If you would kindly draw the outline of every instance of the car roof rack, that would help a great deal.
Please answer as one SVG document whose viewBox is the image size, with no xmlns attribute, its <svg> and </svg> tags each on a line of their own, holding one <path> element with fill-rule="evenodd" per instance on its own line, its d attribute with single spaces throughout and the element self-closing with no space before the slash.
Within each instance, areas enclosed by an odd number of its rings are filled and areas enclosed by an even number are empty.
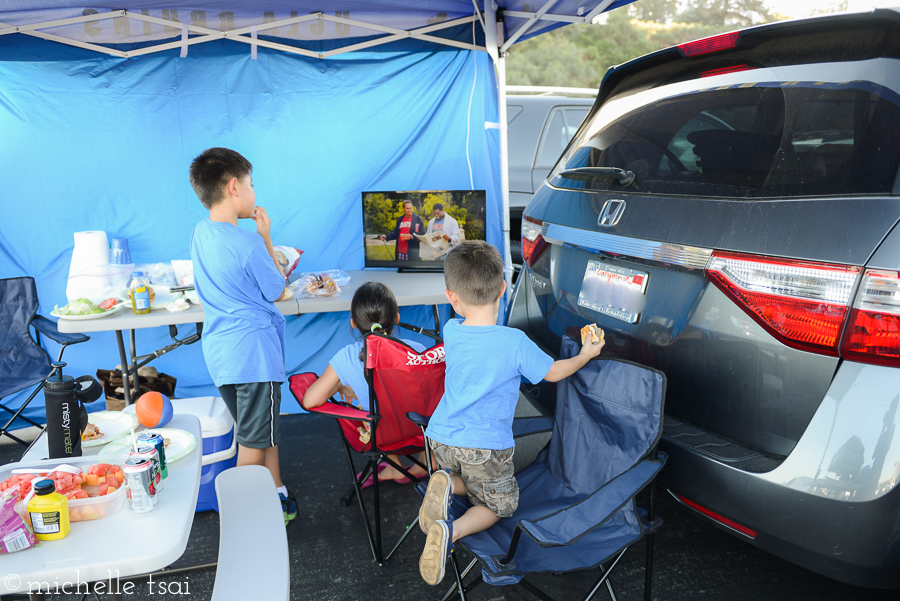
<svg viewBox="0 0 900 601">
<path fill-rule="evenodd" d="M 507 95 L 528 95 L 551 96 L 585 96 L 596 97 L 598 90 L 591 88 L 558 87 L 542 86 L 530 86 L 508 85 L 506 87 Z"/>
</svg>

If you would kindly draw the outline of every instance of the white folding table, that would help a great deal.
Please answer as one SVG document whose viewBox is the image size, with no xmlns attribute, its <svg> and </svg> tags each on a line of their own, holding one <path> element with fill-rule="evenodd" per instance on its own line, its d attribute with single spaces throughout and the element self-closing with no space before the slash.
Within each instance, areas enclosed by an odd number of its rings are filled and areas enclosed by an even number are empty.
<svg viewBox="0 0 900 601">
<path fill-rule="evenodd" d="M 202 324 L 204 317 L 202 306 L 192 305 L 189 310 L 173 313 L 166 310 L 155 310 L 148 314 L 136 315 L 126 308 L 108 317 L 90 320 L 74 320 L 58 319 L 58 329 L 64 333 L 86 333 L 104 331 L 115 331 L 121 363 L 123 367 L 123 385 L 126 404 L 131 404 L 131 389 L 126 372 L 135 378 L 135 387 L 138 391 L 137 368 L 180 346 L 193 343 L 200 339 L 203 326 L 197 325 L 197 333 L 181 339 L 177 338 L 177 326 L 188 324 Z M 376 281 L 382 282 L 392 290 L 400 306 L 432 305 L 435 323 L 435 330 L 403 324 L 401 326 L 428 335 L 440 335 L 440 324 L 438 313 L 438 305 L 447 303 L 443 272 L 403 272 L 376 269 L 348 271 L 351 277 L 349 284 L 343 286 L 340 295 L 318 298 L 296 298 L 274 303 L 283 315 L 349 311 L 351 300 L 356 290 L 365 282 Z M 136 351 L 135 330 L 168 325 L 173 343 L 148 355 L 138 356 Z M 128 331 L 130 340 L 130 361 L 125 349 L 123 331 Z"/>
<path fill-rule="evenodd" d="M 146 583 L 121 583 L 120 579 L 154 572 L 172 564 L 183 554 L 188 541 L 196 507 L 201 476 L 202 434 L 198 417 L 177 413 L 167 426 L 188 431 L 195 436 L 197 444 L 187 455 L 168 465 L 168 476 L 157 507 L 149 513 L 135 514 L 129 509 L 127 500 L 116 514 L 97 520 L 72 523 L 70 532 L 64 539 L 42 542 L 39 547 L 0 556 L 0 594 L 29 593 L 33 599 L 42 599 L 40 591 L 74 591 L 74 585 L 81 583 L 83 593 L 85 583 L 108 583 L 102 592 L 111 594 L 110 599 L 128 598 L 128 585 L 133 587 L 146 586 Z M 24 465 L 47 457 L 47 441 L 45 432 L 24 455 L 20 463 Z M 103 446 L 94 446 L 84 450 L 85 455 L 97 454 Z M 89 584 L 91 592 L 95 590 L 95 584 Z"/>
</svg>

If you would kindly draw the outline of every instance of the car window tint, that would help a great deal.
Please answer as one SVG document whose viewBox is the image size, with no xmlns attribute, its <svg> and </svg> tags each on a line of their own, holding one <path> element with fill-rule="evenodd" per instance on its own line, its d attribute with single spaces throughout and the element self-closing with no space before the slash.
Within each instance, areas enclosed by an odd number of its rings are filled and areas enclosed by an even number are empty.
<svg viewBox="0 0 900 601">
<path fill-rule="evenodd" d="M 829 83 L 796 81 L 764 83 L 718 88 L 672 97 L 638 108 L 615 119 L 582 143 L 566 160 L 566 168 L 593 166 L 618 167 L 635 172 L 638 190 L 645 193 L 744 198 L 891 193 L 900 161 L 900 145 L 890 142 L 890 133 L 900 117 L 900 95 L 870 82 Z M 556 177 L 553 184 L 571 188 L 622 189 L 608 178 L 583 176 L 578 180 Z"/>
</svg>

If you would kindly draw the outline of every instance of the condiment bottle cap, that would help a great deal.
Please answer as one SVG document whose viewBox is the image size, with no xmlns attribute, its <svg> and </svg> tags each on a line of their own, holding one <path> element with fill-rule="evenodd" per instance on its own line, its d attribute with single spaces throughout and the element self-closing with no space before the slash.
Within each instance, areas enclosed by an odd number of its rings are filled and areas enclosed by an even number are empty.
<svg viewBox="0 0 900 601">
<path fill-rule="evenodd" d="M 55 484 L 52 480 L 48 479 L 43 479 L 34 484 L 34 491 L 36 495 L 46 495 L 55 492 Z"/>
</svg>

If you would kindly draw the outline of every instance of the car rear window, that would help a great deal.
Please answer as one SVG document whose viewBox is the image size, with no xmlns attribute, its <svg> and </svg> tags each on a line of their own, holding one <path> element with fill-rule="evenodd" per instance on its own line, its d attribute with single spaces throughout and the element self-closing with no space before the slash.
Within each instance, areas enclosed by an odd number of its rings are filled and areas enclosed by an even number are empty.
<svg viewBox="0 0 900 601">
<path fill-rule="evenodd" d="M 891 88 L 863 78 L 845 81 L 820 81 L 829 68 L 821 64 L 805 70 L 807 77 L 780 81 L 755 81 L 759 75 L 772 76 L 778 69 L 764 69 L 676 84 L 668 94 L 664 87 L 616 100 L 617 106 L 608 111 L 600 110 L 558 167 L 550 183 L 565 188 L 629 191 L 652 194 L 723 197 L 736 199 L 836 195 L 885 194 L 892 192 L 900 163 L 900 145 L 892 138 L 900 116 L 900 96 Z M 560 171 L 586 167 L 615 167 L 634 172 L 637 181 L 626 189 L 610 176 L 583 169 L 576 175 L 561 176 Z M 880 63 L 880 73 L 900 73 L 900 62 L 892 59 L 878 59 L 864 63 Z M 847 64 L 834 74 L 847 75 Z M 797 77 L 797 67 L 790 74 Z"/>
</svg>

